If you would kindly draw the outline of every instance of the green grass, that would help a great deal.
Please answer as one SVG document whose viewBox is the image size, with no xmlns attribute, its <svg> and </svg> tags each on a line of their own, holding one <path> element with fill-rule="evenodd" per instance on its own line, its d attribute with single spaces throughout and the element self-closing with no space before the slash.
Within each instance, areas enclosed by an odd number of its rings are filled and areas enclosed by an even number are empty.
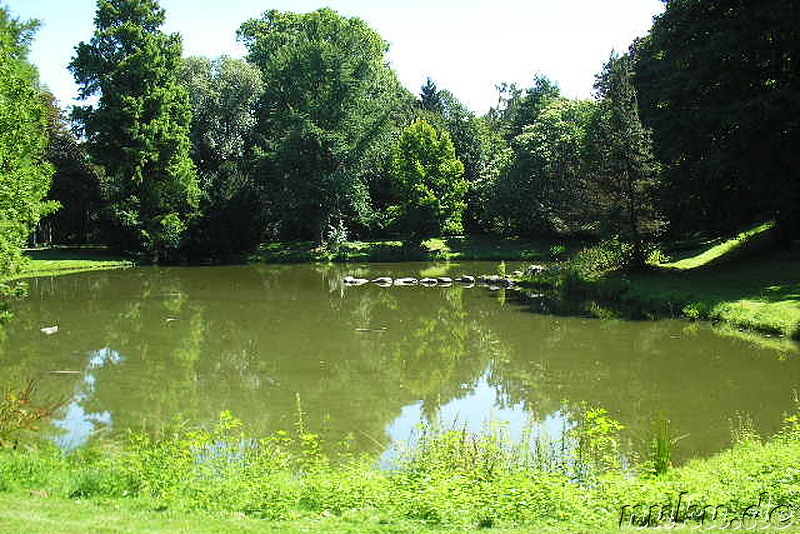
<svg viewBox="0 0 800 534">
<path fill-rule="evenodd" d="M 387 522 L 378 515 L 366 513 L 356 513 L 341 517 L 321 517 L 301 518 L 289 521 L 268 521 L 248 518 L 236 513 L 218 514 L 144 510 L 124 501 L 73 500 L 48 496 L 44 497 L 16 492 L 0 494 L 0 534 L 257 534 L 457 534 L 482 532 L 488 534 L 529 534 L 534 531 L 529 528 L 499 528 L 485 529 L 441 527 L 418 521 L 403 521 Z M 594 534 L 625 532 L 642 532 L 635 529 L 619 529 L 614 527 L 603 530 L 560 525 L 538 527 L 535 532 L 547 533 Z"/>
<path fill-rule="evenodd" d="M 4 280 L 11 280 L 45 276 L 53 276 L 98 270 L 119 269 L 133 266 L 132 262 L 114 256 L 105 249 L 97 248 L 52 248 L 54 249 L 31 250 L 26 253 L 30 259 L 22 271 L 15 275 Z"/>
<path fill-rule="evenodd" d="M 617 263 L 611 268 L 599 264 L 611 254 L 600 245 L 584 251 L 568 262 L 563 270 L 538 281 L 542 285 L 560 289 L 570 299 L 581 298 L 597 302 L 601 311 L 624 316 L 643 317 L 669 316 L 711 321 L 724 325 L 730 330 L 752 331 L 780 338 L 800 340 L 800 263 L 792 251 L 777 249 L 773 238 L 774 223 L 762 224 L 678 261 L 651 266 L 648 270 L 626 273 L 617 271 Z M 797 352 L 796 343 L 783 346 Z"/>
<path fill-rule="evenodd" d="M 309 241 L 275 242 L 262 245 L 257 252 L 248 258 L 253 262 L 278 263 L 327 262 L 372 262 L 474 260 L 511 261 L 544 261 L 552 259 L 551 250 L 553 243 L 548 241 L 536 241 L 514 238 L 507 238 L 484 236 L 450 236 L 426 239 L 420 246 L 409 246 L 398 240 L 356 241 L 344 243 L 337 252 L 328 251 Z"/>
<path fill-rule="evenodd" d="M 334 534 L 357 533 L 362 534 L 379 533 L 414 534 L 421 531 L 440 532 L 446 531 L 426 527 L 418 522 L 402 522 L 395 524 L 384 524 L 378 517 L 354 514 L 349 517 L 320 517 L 304 518 L 288 521 L 267 521 L 244 517 L 236 513 L 221 513 L 213 514 L 197 512 L 156 511 L 138 508 L 136 504 L 122 500 L 78 500 L 47 496 L 36 496 L 29 493 L 14 492 L 0 495 L 0 534 L 213 534 L 294 534 L 307 533 Z"/>
<path fill-rule="evenodd" d="M 756 244 L 768 241 L 775 226 L 774 220 L 756 226 L 705 250 L 697 254 L 672 262 L 661 264 L 660 267 L 668 269 L 686 270 L 709 266 L 734 259 L 746 250 L 751 252 Z"/>
<path fill-rule="evenodd" d="M 627 277 L 627 298 L 691 319 L 718 321 L 736 327 L 789 338 L 800 339 L 800 261 L 793 260 L 778 251 L 748 259 L 733 261 L 713 267 L 686 269 L 677 272 L 661 271 L 632 274 Z"/>
<path fill-rule="evenodd" d="M 366 514 L 354 514 L 347 517 L 308 518 L 289 521 L 267 521 L 244 518 L 238 514 L 177 513 L 172 511 L 160 511 L 140 510 L 126 503 L 78 500 L 49 497 L 38 497 L 20 493 L 0 494 L 0 534 L 261 534 L 459 534 L 474 533 L 497 534 L 530 534 L 534 533 L 553 534 L 606 534 L 644 532 L 637 528 L 612 526 L 604 528 L 571 527 L 567 525 L 545 526 L 532 528 L 494 528 L 486 529 L 464 528 L 444 528 L 411 521 L 387 523 L 377 517 Z M 793 526 L 779 532 L 795 533 L 800 532 L 798 527 Z"/>
</svg>

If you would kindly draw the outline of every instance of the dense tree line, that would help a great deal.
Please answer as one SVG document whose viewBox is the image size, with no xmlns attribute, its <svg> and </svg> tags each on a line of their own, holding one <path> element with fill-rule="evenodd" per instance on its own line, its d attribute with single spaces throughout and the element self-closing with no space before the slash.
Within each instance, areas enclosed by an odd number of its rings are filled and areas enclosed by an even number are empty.
<svg viewBox="0 0 800 534">
<path fill-rule="evenodd" d="M 666 175 L 663 205 L 675 230 L 726 229 L 750 220 L 776 217 L 792 232 L 797 230 L 800 201 L 800 181 L 797 174 L 800 157 L 800 59 L 800 4 L 792 0 L 728 1 L 670 0 L 663 15 L 656 19 L 650 33 L 632 46 L 631 54 L 635 62 L 635 83 L 645 124 L 653 130 L 656 154 L 665 166 Z"/>
<path fill-rule="evenodd" d="M 70 68 L 88 104 L 74 109 L 71 119 L 75 135 L 47 99 L 29 99 L 27 155 L 12 154 L 0 139 L 5 175 L 28 176 L 30 204 L 3 209 L 4 233 L 17 248 L 49 204 L 40 202 L 49 171 L 45 156 L 57 170 L 50 198 L 63 204 L 62 210 L 48 219 L 59 240 L 99 239 L 156 262 L 178 258 L 222 258 L 252 250 L 262 241 L 303 238 L 323 244 L 348 238 L 402 237 L 413 243 L 435 234 L 490 233 L 529 236 L 617 237 L 632 244 L 638 264 L 644 261 L 648 245 L 670 232 L 729 231 L 754 221 L 775 218 L 790 236 L 797 228 L 800 187 L 797 177 L 800 112 L 797 62 L 800 58 L 800 11 L 794 1 L 770 0 L 767 7 L 740 1 L 669 0 L 647 35 L 633 43 L 625 55 L 612 54 L 598 75 L 593 100 L 565 99 L 554 81 L 537 74 L 528 88 L 499 84 L 497 107 L 478 117 L 429 77 L 416 97 L 401 85 L 386 59 L 388 44 L 364 22 L 327 9 L 301 14 L 271 10 L 242 24 L 237 35 L 248 51 L 246 59 L 182 57 L 181 38 L 161 31 L 165 15 L 157 0 L 98 0 L 93 39 L 78 46 Z M 23 57 L 33 27 L 12 20 L 3 10 L 3 91 L 37 92 L 34 70 Z M 3 114 L 4 136 L 15 120 L 16 108 Z"/>
</svg>

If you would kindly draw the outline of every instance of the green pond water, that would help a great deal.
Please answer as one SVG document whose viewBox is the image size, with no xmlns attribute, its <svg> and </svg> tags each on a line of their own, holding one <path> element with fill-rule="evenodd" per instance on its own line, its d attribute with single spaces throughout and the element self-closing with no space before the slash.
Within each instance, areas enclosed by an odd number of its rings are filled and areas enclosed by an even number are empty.
<svg viewBox="0 0 800 534">
<path fill-rule="evenodd" d="M 450 265 L 404 264 L 138 268 L 31 280 L 29 298 L 14 303 L 15 318 L 0 336 L 0 382 L 37 379 L 41 396 L 69 400 L 54 422 L 53 437 L 66 449 L 85 443 L 94 433 L 118 433 L 130 428 L 153 428 L 178 418 L 200 424 L 212 424 L 222 410 L 230 410 L 258 434 L 294 428 L 299 403 L 309 428 L 333 443 L 351 435 L 355 448 L 380 454 L 397 441 L 411 438 L 418 423 L 438 416 L 443 423 L 478 430 L 489 420 L 504 421 L 514 436 L 531 423 L 557 439 L 582 404 L 603 407 L 627 426 L 623 439 L 635 449 L 648 437 L 654 418 L 667 417 L 675 435 L 685 435 L 676 449 L 679 458 L 710 454 L 729 445 L 732 431 L 745 421 L 764 435 L 779 430 L 784 413 L 794 410 L 794 393 L 800 384 L 800 360 L 792 350 L 778 350 L 718 332 L 709 326 L 669 320 L 633 322 L 540 314 L 541 302 L 513 291 L 458 287 L 344 287 L 344 276 L 404 276 L 490 274 L 498 267 L 495 263 L 471 262 Z M 57 333 L 46 335 L 40 329 L 58 325 Z"/>
</svg>

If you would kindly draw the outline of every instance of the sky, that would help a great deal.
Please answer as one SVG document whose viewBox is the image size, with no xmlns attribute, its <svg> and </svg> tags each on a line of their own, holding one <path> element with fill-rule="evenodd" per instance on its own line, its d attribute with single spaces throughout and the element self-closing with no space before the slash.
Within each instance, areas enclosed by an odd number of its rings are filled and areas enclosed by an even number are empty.
<svg viewBox="0 0 800 534">
<path fill-rule="evenodd" d="M 505 82 L 528 88 L 537 72 L 558 83 L 564 95 L 573 98 L 590 98 L 594 79 L 613 50 L 624 52 L 635 37 L 646 35 L 654 16 L 664 10 L 661 0 L 340 0 L 160 0 L 168 15 L 163 30 L 183 35 L 184 55 L 243 57 L 246 50 L 236 42 L 235 32 L 244 20 L 260 16 L 267 9 L 306 12 L 322 7 L 329 7 L 346 16 L 356 16 L 364 20 L 390 43 L 388 60 L 405 86 L 416 95 L 429 75 L 440 89 L 448 89 L 475 113 L 484 113 L 497 103 L 497 84 Z M 14 16 L 23 19 L 35 18 L 43 21 L 32 48 L 30 59 L 39 68 L 41 81 L 56 95 L 62 106 L 72 105 L 78 91 L 67 68 L 78 42 L 91 40 L 96 0 L 0 0 Z"/>
</svg>

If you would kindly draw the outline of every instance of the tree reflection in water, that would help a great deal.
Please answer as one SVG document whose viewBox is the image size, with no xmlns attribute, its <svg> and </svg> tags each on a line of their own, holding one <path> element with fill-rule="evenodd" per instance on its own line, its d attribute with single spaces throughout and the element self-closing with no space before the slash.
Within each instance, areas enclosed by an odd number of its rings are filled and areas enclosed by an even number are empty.
<svg viewBox="0 0 800 534">
<path fill-rule="evenodd" d="M 493 414 L 518 428 L 526 419 L 547 420 L 556 432 L 582 403 L 605 408 L 626 425 L 631 442 L 644 440 L 655 413 L 664 413 L 676 433 L 690 434 L 678 450 L 684 455 L 711 453 L 729 443 L 731 418 L 746 412 L 764 433 L 776 430 L 783 412 L 792 409 L 791 390 L 798 385 L 800 362 L 777 351 L 718 334 L 708 327 L 673 321 L 645 322 L 607 321 L 532 313 L 529 305 L 508 294 L 472 288 L 375 287 L 345 288 L 341 282 L 344 276 L 417 276 L 431 265 L 406 263 L 363 266 L 253 266 L 137 269 L 128 271 L 91 273 L 33 281 L 30 298 L 15 304 L 16 317 L 0 342 L 0 364 L 9 377 L 39 377 L 42 392 L 74 399 L 56 425 L 73 429 L 65 447 L 84 439 L 93 428 L 110 426 L 117 432 L 130 428 L 157 427 L 178 417 L 202 424 L 213 424 L 221 410 L 229 409 L 260 433 L 294 428 L 298 397 L 308 425 L 333 444 L 350 435 L 356 449 L 379 453 L 422 420 L 454 418 L 478 426 Z M 478 274 L 494 271 L 492 263 L 436 266 L 439 274 Z M 40 327 L 58 323 L 59 334 L 42 336 Z M 55 370 L 79 370 L 80 376 L 48 374 Z M 115 355 L 96 364 L 100 354 Z"/>
</svg>

